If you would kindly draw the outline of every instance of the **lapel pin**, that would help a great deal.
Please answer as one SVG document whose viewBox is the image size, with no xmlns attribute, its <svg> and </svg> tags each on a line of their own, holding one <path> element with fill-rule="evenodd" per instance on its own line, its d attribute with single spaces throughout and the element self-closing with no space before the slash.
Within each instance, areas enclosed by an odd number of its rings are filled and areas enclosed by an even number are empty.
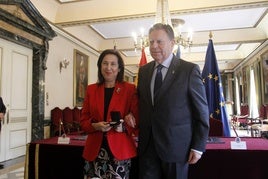
<svg viewBox="0 0 268 179">
<path fill-rule="evenodd" d="M 117 94 L 119 94 L 119 93 L 121 89 L 119 88 L 116 89 Z"/>
</svg>

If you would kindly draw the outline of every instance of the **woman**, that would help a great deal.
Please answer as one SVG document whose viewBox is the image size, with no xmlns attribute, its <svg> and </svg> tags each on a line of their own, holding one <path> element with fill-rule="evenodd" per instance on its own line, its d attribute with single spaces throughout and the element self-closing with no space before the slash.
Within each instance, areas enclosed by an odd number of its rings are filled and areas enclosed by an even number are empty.
<svg viewBox="0 0 268 179">
<path fill-rule="evenodd" d="M 131 163 L 131 159 L 137 155 L 135 142 L 133 139 L 133 135 L 137 133 L 138 113 L 138 99 L 135 85 L 123 81 L 124 73 L 124 63 L 122 58 L 118 51 L 109 49 L 102 52 L 98 60 L 98 82 L 87 87 L 86 94 L 83 105 L 81 121 L 81 127 L 88 135 L 84 149 L 83 156 L 86 160 L 85 171 L 88 178 L 112 178 L 125 179 L 129 178 L 129 174 Z M 112 124 L 111 113 L 116 113 L 121 116 L 119 117 L 121 120 L 120 124 L 113 126 Z"/>
<path fill-rule="evenodd" d="M 3 118 L 4 120 L 4 116 L 6 112 L 6 108 L 3 102 L 2 97 L 0 97 L 0 123 Z M 1 132 L 1 128 L 0 126 L 0 130 Z M 1 127 L 1 122 L 0 125 Z"/>
<path fill-rule="evenodd" d="M 0 97 L 0 133 L 1 131 L 1 125 L 3 119 L 4 121 L 4 116 L 6 112 L 6 108 L 3 102 L 2 97 Z M 3 169 L 4 167 L 4 165 L 0 164 L 0 169 Z"/>
</svg>

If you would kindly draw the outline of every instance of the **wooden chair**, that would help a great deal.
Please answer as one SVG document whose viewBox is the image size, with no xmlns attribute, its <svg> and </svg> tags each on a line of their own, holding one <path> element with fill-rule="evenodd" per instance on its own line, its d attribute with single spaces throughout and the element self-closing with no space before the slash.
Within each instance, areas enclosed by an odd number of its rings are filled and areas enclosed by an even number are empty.
<svg viewBox="0 0 268 179">
<path fill-rule="evenodd" d="M 80 132 L 81 128 L 80 129 L 80 124 L 81 110 L 77 107 L 76 106 L 73 110 L 73 120 L 74 130 L 75 128 L 76 132 Z"/>
<path fill-rule="evenodd" d="M 75 131 L 73 127 L 73 110 L 68 107 L 65 107 L 63 110 L 63 124 L 65 131 L 66 134 L 70 134 L 68 133 Z"/>
<path fill-rule="evenodd" d="M 240 115 L 233 115 L 233 116 L 231 120 L 233 124 L 236 127 L 234 128 L 239 128 L 241 127 L 245 129 L 249 128 L 247 127 L 248 123 L 249 109 L 248 105 L 243 105 L 242 107 L 241 105 L 241 110 Z"/>
<path fill-rule="evenodd" d="M 260 108 L 259 113 L 259 117 L 255 118 L 248 118 L 249 122 L 248 120 L 248 129 L 250 130 L 252 138 L 253 137 L 261 137 L 261 133 L 263 129 L 263 125 L 266 117 L 266 107 L 265 105 L 261 105 Z"/>
<path fill-rule="evenodd" d="M 223 136 L 223 125 L 221 121 L 217 119 L 211 118 L 209 120 L 210 128 L 209 132 L 209 136 L 216 136 L 218 137 Z"/>
<path fill-rule="evenodd" d="M 63 114 L 62 110 L 58 107 L 55 107 L 55 108 L 51 110 L 51 134 L 52 132 L 51 136 L 59 136 L 60 131 L 59 130 L 60 123 L 63 119 Z M 63 132 L 61 129 L 61 133 Z"/>
</svg>

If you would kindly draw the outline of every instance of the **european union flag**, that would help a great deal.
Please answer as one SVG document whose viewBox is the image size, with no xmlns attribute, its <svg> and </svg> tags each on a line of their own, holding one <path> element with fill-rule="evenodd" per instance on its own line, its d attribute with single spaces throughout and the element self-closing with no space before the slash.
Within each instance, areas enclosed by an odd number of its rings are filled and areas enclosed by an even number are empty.
<svg viewBox="0 0 268 179">
<path fill-rule="evenodd" d="M 214 49 L 212 40 L 210 38 L 206 54 L 205 64 L 202 72 L 202 76 L 204 84 L 206 89 L 206 93 L 209 107 L 210 117 L 216 119 L 221 120 L 223 124 L 223 128 L 224 136 L 229 137 L 230 137 L 230 129 L 225 106 L 225 101 L 223 93 L 221 78 L 218 67 L 218 65 Z"/>
</svg>

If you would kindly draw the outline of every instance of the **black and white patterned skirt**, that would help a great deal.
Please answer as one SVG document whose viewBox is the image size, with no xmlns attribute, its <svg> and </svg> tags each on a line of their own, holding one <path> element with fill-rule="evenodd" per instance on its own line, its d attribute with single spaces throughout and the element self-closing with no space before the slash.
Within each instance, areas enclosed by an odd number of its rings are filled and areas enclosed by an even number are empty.
<svg viewBox="0 0 268 179">
<path fill-rule="evenodd" d="M 99 179 L 129 179 L 129 175 L 131 164 L 131 159 L 123 160 L 119 160 L 115 159 L 110 150 L 108 146 L 107 141 L 108 140 L 104 139 L 102 144 L 101 149 L 97 157 L 94 162 L 85 161 L 85 168 L 84 166 L 85 175 L 90 178 Z"/>
</svg>

